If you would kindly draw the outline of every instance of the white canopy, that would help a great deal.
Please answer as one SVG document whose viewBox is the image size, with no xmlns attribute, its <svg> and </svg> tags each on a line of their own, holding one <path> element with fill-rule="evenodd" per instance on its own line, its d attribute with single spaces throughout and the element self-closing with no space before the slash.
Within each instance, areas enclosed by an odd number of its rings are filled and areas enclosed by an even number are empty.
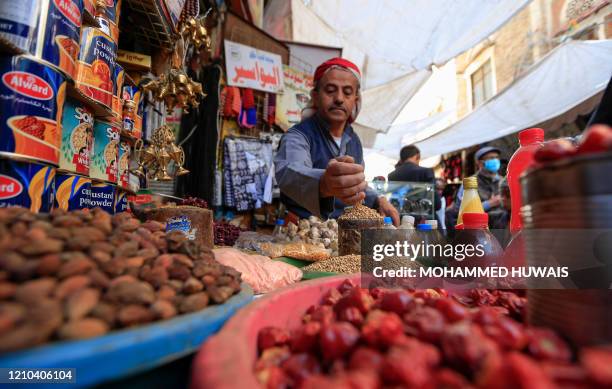
<svg viewBox="0 0 612 389">
<path fill-rule="evenodd" d="M 425 140 L 417 143 L 423 157 L 446 153 L 489 141 L 539 124 L 546 130 L 553 130 L 558 126 L 575 119 L 575 115 L 589 112 L 597 102 L 597 98 L 609 82 L 612 75 L 612 40 L 598 40 L 596 41 L 568 41 L 558 46 L 533 66 L 523 75 L 490 100 L 456 123 Z M 551 121 L 561 116 L 563 120 Z"/>
<path fill-rule="evenodd" d="M 478 43 L 495 31 L 526 5 L 529 0 L 429 0 L 291 0 L 291 15 L 287 15 L 287 0 L 271 0 L 266 9 L 266 29 L 279 37 L 296 41 L 343 48 L 343 56 L 359 65 L 364 75 L 364 105 L 357 122 L 366 128 L 386 132 L 406 104 L 431 74 L 431 65 L 441 65 Z M 285 19 L 290 16 L 290 23 Z"/>
</svg>

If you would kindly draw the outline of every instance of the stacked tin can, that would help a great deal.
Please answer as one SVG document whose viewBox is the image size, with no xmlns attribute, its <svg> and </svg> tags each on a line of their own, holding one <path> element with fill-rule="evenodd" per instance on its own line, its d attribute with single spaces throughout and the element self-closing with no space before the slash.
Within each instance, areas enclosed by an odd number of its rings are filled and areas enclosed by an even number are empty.
<svg viewBox="0 0 612 389">
<path fill-rule="evenodd" d="M 122 140 L 123 114 L 122 96 L 124 73 L 122 68 L 115 63 L 119 20 L 120 0 L 26 0 L 17 2 L 0 2 L 0 67 L 1 71 L 0 96 L 0 207 L 24 206 L 35 212 L 47 212 L 55 208 L 69 210 L 93 207 L 101 207 L 111 213 L 128 209 L 124 190 L 129 189 L 129 163 L 131 146 L 127 141 L 134 141 L 133 134 Z M 84 20 L 97 24 L 102 28 L 82 24 Z"/>
<path fill-rule="evenodd" d="M 612 282 L 611 252 L 610 239 L 612 235 L 612 181 L 606 178 L 612 170 L 612 153 L 602 153 L 574 157 L 548 164 L 528 172 L 522 177 L 523 201 L 522 212 L 527 262 L 529 266 L 566 266 L 570 276 L 558 286 L 542 289 L 541 280 L 538 288 L 528 290 L 528 318 L 531 324 L 554 328 L 577 346 L 608 343 L 612 340 L 612 293 L 609 289 Z"/>
</svg>

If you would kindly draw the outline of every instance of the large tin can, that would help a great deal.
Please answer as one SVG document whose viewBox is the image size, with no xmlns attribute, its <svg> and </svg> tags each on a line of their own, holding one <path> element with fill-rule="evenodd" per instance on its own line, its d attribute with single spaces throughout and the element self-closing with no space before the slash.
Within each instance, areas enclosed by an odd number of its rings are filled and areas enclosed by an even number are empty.
<svg viewBox="0 0 612 389">
<path fill-rule="evenodd" d="M 60 156 L 60 169 L 85 175 L 89 175 L 90 159 L 93 141 L 93 130 L 94 118 L 92 110 L 81 102 L 69 98 L 66 100 L 63 111 L 62 124 L 62 138 Z"/>
<path fill-rule="evenodd" d="M 24 51 L 29 51 L 35 37 L 39 16 L 40 5 L 42 0 L 30 0 L 8 1 L 0 1 L 0 39 Z"/>
<path fill-rule="evenodd" d="M 119 142 L 120 136 L 118 126 L 114 123 L 102 121 L 96 121 L 94 125 L 94 144 L 90 167 L 90 177 L 94 179 L 105 181 L 115 184 L 118 182 Z"/>
<path fill-rule="evenodd" d="M 110 108 L 112 105 L 114 68 L 116 59 L 116 43 L 112 41 L 110 37 L 100 30 L 92 27 L 84 27 L 82 31 L 80 43 L 80 50 L 78 62 L 77 77 L 77 86 L 88 97 Z"/>
<path fill-rule="evenodd" d="M 7 152 L 23 157 L 58 165 L 59 161 L 59 151 L 61 139 L 61 126 L 62 110 L 64 105 L 66 84 L 64 76 L 52 67 L 27 56 L 12 56 L 0 55 L 0 67 L 2 71 L 0 87 L 0 152 Z"/>
<path fill-rule="evenodd" d="M 56 180 L 55 208 L 67 211 L 90 208 L 91 200 L 91 179 L 80 175 L 69 173 L 57 173 Z"/>
<path fill-rule="evenodd" d="M 123 67 L 119 64 L 115 64 L 114 72 L 113 85 L 112 107 L 113 115 L 119 120 L 121 120 L 123 111 L 122 101 L 121 97 L 122 93 L 121 93 L 124 81 L 124 75 L 125 75 Z"/>
<path fill-rule="evenodd" d="M 94 181 L 91 186 L 91 201 L 90 208 L 100 208 L 107 212 L 111 214 L 115 214 L 115 198 L 117 189 L 116 189 L 115 185 L 104 182 L 100 182 Z"/>
<path fill-rule="evenodd" d="M 578 347 L 596 344 L 604 344 L 612 342 L 612 292 L 609 288 L 612 273 L 610 263 L 610 239 L 612 228 L 612 180 L 606 178 L 612 170 L 612 153 L 596 153 L 553 162 L 529 171 L 520 178 L 523 191 L 523 205 L 521 211 L 524 227 L 521 233 L 524 237 L 527 262 L 529 266 L 547 267 L 554 261 L 555 266 L 566 266 L 570 276 L 563 282 L 573 289 L 528 289 L 528 320 L 530 324 L 554 328 Z"/>
<path fill-rule="evenodd" d="M 55 167 L 50 166 L 30 161 L 4 157 L 0 159 L 0 207 L 8 207 L 21 206 L 27 208 L 36 213 L 41 212 L 50 212 L 53 206 L 55 187 L 55 180 L 56 171 Z"/>
<path fill-rule="evenodd" d="M 138 87 L 130 85 L 123 85 L 123 95 L 124 105 L 127 108 L 123 116 L 123 129 L 129 136 L 138 139 L 140 139 L 142 135 L 142 114 L 144 103 L 141 91 Z"/>
<path fill-rule="evenodd" d="M 115 194 L 114 212 L 116 213 L 125 212 L 129 212 L 129 207 L 128 203 L 127 194 L 124 190 L 117 188 L 116 195 Z"/>
<path fill-rule="evenodd" d="M 38 26 L 36 38 L 30 51 L 36 56 L 58 67 L 72 78 L 76 77 L 76 62 L 79 52 L 79 41 L 81 29 L 81 24 L 83 4 L 83 0 L 42 0 L 40 19 Z"/>
</svg>

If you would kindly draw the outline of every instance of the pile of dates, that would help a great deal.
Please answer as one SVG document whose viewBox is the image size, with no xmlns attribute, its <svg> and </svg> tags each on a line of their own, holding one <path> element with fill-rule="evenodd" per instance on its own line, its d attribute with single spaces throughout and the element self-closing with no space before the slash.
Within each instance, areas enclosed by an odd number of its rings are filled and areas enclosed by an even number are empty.
<svg viewBox="0 0 612 389">
<path fill-rule="evenodd" d="M 187 197 L 181 201 L 179 205 L 184 206 L 191 206 L 198 207 L 206 209 L 210 209 L 209 208 L 207 201 L 203 199 L 195 197 Z"/>
<path fill-rule="evenodd" d="M 126 213 L 111 215 L 99 209 L 72 212 L 54 211 L 50 214 L 34 214 L 23 208 L 2 208 L 0 212 L 0 353 L 26 348 L 59 339 L 82 339 L 102 335 L 116 328 L 129 327 L 170 318 L 178 314 L 198 311 L 211 304 L 221 304 L 240 290 L 240 273 L 216 262 L 211 252 L 197 246 L 180 231 L 165 233 L 163 224 L 152 221 L 142 223 Z"/>
<path fill-rule="evenodd" d="M 466 296 L 455 298 L 439 289 L 409 291 L 403 290 L 362 289 L 346 281 L 340 286 L 327 292 L 319 306 L 311 306 L 303 317 L 303 325 L 292 331 L 274 327 L 264 327 L 258 334 L 259 357 L 254 368 L 256 377 L 263 387 L 268 389 L 287 388 L 316 389 L 328 388 L 357 389 L 396 388 L 509 388 L 612 388 L 612 350 L 602 348 L 583 349 L 576 355 L 556 333 L 547 329 L 527 326 L 520 322 L 526 303 L 525 298 L 508 291 L 473 290 Z"/>
</svg>

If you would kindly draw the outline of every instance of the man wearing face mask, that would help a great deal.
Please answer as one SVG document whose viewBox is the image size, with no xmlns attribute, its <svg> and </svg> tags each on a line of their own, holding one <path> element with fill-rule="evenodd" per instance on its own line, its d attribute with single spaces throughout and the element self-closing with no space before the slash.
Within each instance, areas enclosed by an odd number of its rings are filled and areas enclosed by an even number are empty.
<svg viewBox="0 0 612 389">
<path fill-rule="evenodd" d="M 478 190 L 485 212 L 489 213 L 499 208 L 501 199 L 499 192 L 499 183 L 502 177 L 498 173 L 501 167 L 500 156 L 500 150 L 494 147 L 486 146 L 478 150 L 475 154 L 475 159 L 479 169 L 476 175 L 478 182 Z"/>
</svg>

